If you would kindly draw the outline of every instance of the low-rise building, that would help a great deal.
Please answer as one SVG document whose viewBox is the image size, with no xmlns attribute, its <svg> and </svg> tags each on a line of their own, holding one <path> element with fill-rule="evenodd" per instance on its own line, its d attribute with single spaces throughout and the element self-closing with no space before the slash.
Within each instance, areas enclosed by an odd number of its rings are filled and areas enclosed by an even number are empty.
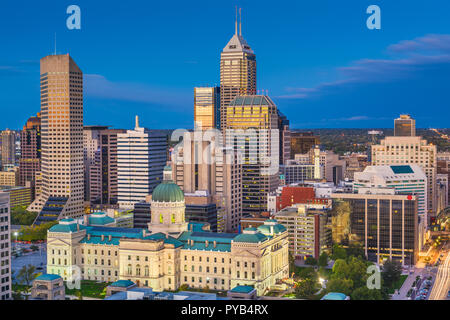
<svg viewBox="0 0 450 320">
<path fill-rule="evenodd" d="M 19 172 L 18 167 L 13 167 L 15 168 L 11 168 L 6 171 L 0 171 L 0 186 L 18 186 L 19 184 Z"/>
<path fill-rule="evenodd" d="M 31 290 L 31 296 L 33 300 L 65 300 L 65 289 L 64 282 L 61 276 L 52 274 L 42 274 L 36 278 L 33 282 Z"/>
<path fill-rule="evenodd" d="M 10 204 L 11 208 L 13 208 L 19 206 L 23 206 L 27 207 L 31 204 L 32 200 L 32 191 L 31 187 L 27 187 L 15 186 L 17 187 L 9 186 L 0 186 L 0 190 L 6 193 L 9 193 L 10 197 Z"/>
</svg>

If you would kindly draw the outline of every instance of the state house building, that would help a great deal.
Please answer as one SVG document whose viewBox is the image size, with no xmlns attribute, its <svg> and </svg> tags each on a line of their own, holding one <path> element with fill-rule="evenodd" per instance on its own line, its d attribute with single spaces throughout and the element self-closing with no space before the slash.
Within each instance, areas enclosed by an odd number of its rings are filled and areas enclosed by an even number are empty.
<svg viewBox="0 0 450 320">
<path fill-rule="evenodd" d="M 209 230 L 209 225 L 200 223 L 186 223 L 185 218 L 185 203 L 183 191 L 171 179 L 170 167 L 164 170 L 164 181 L 153 190 L 151 206 L 152 214 L 148 229 L 116 228 L 114 219 L 108 217 L 103 213 L 98 213 L 85 217 L 84 222 L 72 219 L 64 219 L 48 231 L 47 254 L 47 273 L 60 275 L 66 280 L 74 280 L 81 273 L 81 279 L 109 282 L 120 280 L 130 280 L 142 287 L 151 287 L 154 291 L 175 290 L 184 284 L 192 288 L 208 288 L 218 290 L 229 290 L 239 285 L 253 285 L 260 296 L 270 289 L 278 280 L 289 277 L 288 256 L 288 236 L 286 228 L 273 220 L 267 220 L 259 228 L 246 228 L 242 234 L 228 233 L 214 233 Z"/>
</svg>

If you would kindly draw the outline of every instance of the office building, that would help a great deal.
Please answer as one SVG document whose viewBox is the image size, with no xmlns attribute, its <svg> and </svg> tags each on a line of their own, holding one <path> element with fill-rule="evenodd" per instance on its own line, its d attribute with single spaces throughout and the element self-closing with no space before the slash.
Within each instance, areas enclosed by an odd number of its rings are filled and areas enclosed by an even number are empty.
<svg viewBox="0 0 450 320">
<path fill-rule="evenodd" d="M 8 193 L 10 197 L 10 207 L 13 208 L 19 206 L 23 206 L 27 207 L 31 204 L 32 200 L 32 189 L 29 187 L 15 186 L 17 187 L 1 186 L 0 187 L 0 191 L 5 192 L 3 193 Z"/>
<path fill-rule="evenodd" d="M 66 55 L 53 55 L 42 58 L 40 62 L 41 110 L 41 163 L 42 185 L 40 194 L 30 206 L 28 211 L 39 212 L 34 224 L 39 224 L 63 218 L 82 216 L 84 211 L 84 177 L 83 154 L 83 73 L 70 56 Z"/>
<path fill-rule="evenodd" d="M 291 132 L 289 126 L 289 121 L 285 115 L 278 109 L 278 120 L 279 142 L 279 164 L 285 164 L 290 158 L 291 144 L 290 146 L 291 140 Z"/>
<path fill-rule="evenodd" d="M 213 198 L 208 191 L 203 191 L 199 190 L 194 193 L 185 193 L 185 205 L 186 203 L 185 213 L 186 221 L 190 222 L 194 222 L 206 224 L 210 224 L 210 230 L 214 232 L 218 232 L 217 224 L 218 225 L 217 219 L 218 212 L 216 204 L 213 202 Z"/>
<path fill-rule="evenodd" d="M 279 147 L 278 114 L 277 107 L 269 97 L 264 95 L 254 95 L 250 96 L 238 96 L 231 102 L 227 109 L 227 115 L 226 126 L 223 128 L 225 133 L 225 145 L 239 155 L 242 162 L 242 209 L 243 215 L 250 215 L 257 214 L 267 210 L 267 194 L 275 190 L 279 184 Z"/>
<path fill-rule="evenodd" d="M 305 154 L 309 152 L 313 147 L 320 144 L 320 140 L 319 136 L 315 136 L 313 132 L 307 132 L 291 131 L 290 136 L 290 159 L 295 159 L 295 154 Z"/>
<path fill-rule="evenodd" d="M 29 184 L 33 192 L 33 201 L 35 197 L 36 172 L 41 171 L 41 116 L 39 112 L 36 116 L 30 117 L 21 132 L 20 139 L 21 157 L 19 161 L 19 184 L 22 186 Z"/>
<path fill-rule="evenodd" d="M 202 128 L 202 130 L 207 130 L 215 128 L 220 129 L 220 87 L 195 87 L 194 90 L 194 128 Z"/>
<path fill-rule="evenodd" d="M 427 177 L 419 165 L 414 165 L 384 166 L 368 166 L 363 172 L 355 173 L 355 180 L 353 186 L 355 192 L 361 189 L 365 189 L 370 193 L 372 188 L 389 188 L 394 190 L 395 194 L 414 195 L 417 199 L 418 215 L 419 219 L 418 226 L 418 230 L 419 248 L 422 248 L 425 242 L 425 235 L 429 224 L 427 216 Z"/>
<path fill-rule="evenodd" d="M 440 174 L 447 175 L 447 181 L 450 181 L 450 152 L 443 152 L 437 154 L 437 174 Z M 448 186 L 448 191 L 447 202 L 446 206 L 450 205 L 449 204 L 448 199 L 450 199 L 450 189 Z M 437 209 L 437 213 L 439 212 Z"/>
<path fill-rule="evenodd" d="M 224 148 L 214 139 L 210 141 L 197 140 L 195 133 L 185 133 L 182 144 L 177 147 L 172 156 L 173 179 L 180 188 L 186 193 L 194 193 L 201 190 L 209 192 L 212 196 L 220 217 L 222 217 L 225 223 L 224 228 L 229 232 L 237 232 L 242 214 L 242 165 L 238 157 L 233 156 L 233 150 L 229 148 Z"/>
<path fill-rule="evenodd" d="M 353 180 L 354 180 L 354 174 L 357 172 L 362 172 L 368 164 L 368 157 L 366 154 L 352 153 L 351 155 L 347 155 L 342 157 L 343 160 L 345 160 L 345 166 L 344 179 Z"/>
<path fill-rule="evenodd" d="M 417 196 L 407 195 L 396 195 L 392 189 L 371 188 L 371 194 L 339 193 L 333 193 L 331 196 L 333 200 L 333 208 L 331 212 L 332 241 L 345 246 L 352 245 L 361 245 L 368 260 L 378 263 L 382 263 L 387 259 L 400 261 L 403 265 L 415 265 L 418 257 L 418 229 Z"/>
<path fill-rule="evenodd" d="M 158 133 L 154 133 L 147 129 L 139 126 L 138 118 L 136 115 L 136 125 L 134 130 L 129 130 L 125 133 L 120 133 L 117 135 L 118 171 L 118 203 L 121 208 L 133 209 L 135 203 L 139 202 L 145 199 L 162 180 L 164 167 L 167 161 L 167 136 Z"/>
<path fill-rule="evenodd" d="M 14 168 L 10 168 L 6 171 L 0 171 L 0 186 L 18 186 L 20 181 L 19 180 L 19 168 L 17 167 L 12 167 Z"/>
<path fill-rule="evenodd" d="M 283 209 L 294 205 L 299 204 L 317 205 L 317 208 L 324 208 L 329 207 L 331 203 L 329 198 L 322 197 L 318 197 L 316 191 L 315 187 L 292 185 L 280 187 L 275 191 L 268 195 L 268 200 L 267 211 L 272 215 Z"/>
<path fill-rule="evenodd" d="M 9 194 L 4 192 L 0 191 L 0 300 L 9 300 L 12 298 L 11 293 L 12 288 L 11 277 L 11 245 L 12 245 L 10 237 L 11 233 L 10 224 L 10 205 Z"/>
<path fill-rule="evenodd" d="M 220 62 L 220 108 L 221 112 L 220 119 L 222 129 L 226 127 L 227 115 L 227 108 L 236 96 L 248 95 L 252 95 L 256 94 L 256 81 L 257 77 L 256 70 L 256 56 L 242 35 L 242 28 L 240 23 L 238 32 L 238 22 L 236 18 L 235 33 L 222 51 Z"/>
<path fill-rule="evenodd" d="M 316 168 L 317 164 L 302 164 L 295 160 L 289 160 L 284 164 L 280 166 L 280 173 L 284 176 L 286 185 L 297 183 L 301 183 L 306 180 L 322 180 L 322 175 L 323 170 L 319 165 L 319 169 Z"/>
<path fill-rule="evenodd" d="M 436 157 L 437 151 L 437 146 L 430 144 L 425 140 L 420 137 L 412 136 L 388 136 L 379 143 L 381 144 L 372 146 L 372 165 L 376 166 L 395 165 L 407 165 L 416 164 L 420 166 L 425 173 L 427 178 L 427 203 L 428 217 L 433 217 L 435 214 L 435 189 L 436 183 L 437 161 Z"/>
<path fill-rule="evenodd" d="M 133 228 L 139 228 L 144 229 L 148 227 L 148 225 L 151 221 L 151 207 L 149 202 L 145 201 L 141 201 L 134 204 L 133 215 Z"/>
<path fill-rule="evenodd" d="M 306 204 L 284 207 L 283 209 L 275 214 L 274 217 L 279 223 L 286 227 L 288 231 L 289 247 L 290 253 L 297 259 L 305 259 L 311 257 L 317 260 L 324 251 L 328 251 L 331 247 L 331 231 L 328 227 L 328 216 L 327 209 L 319 209 L 311 208 Z"/>
<path fill-rule="evenodd" d="M 415 120 L 410 117 L 410 115 L 402 114 L 400 117 L 394 120 L 394 136 L 407 136 L 411 137 L 416 135 Z"/>
<path fill-rule="evenodd" d="M 12 130 L 7 129 L 1 132 L 1 154 L 2 166 L 2 170 L 6 170 L 10 168 L 15 166 L 16 162 L 16 132 Z"/>
<path fill-rule="evenodd" d="M 117 178 L 118 180 L 117 163 L 117 134 L 127 132 L 121 129 L 110 129 L 104 126 L 85 126 L 83 131 L 84 147 L 85 181 L 85 200 L 89 201 L 93 204 L 108 205 L 117 203 L 118 191 Z"/>
</svg>

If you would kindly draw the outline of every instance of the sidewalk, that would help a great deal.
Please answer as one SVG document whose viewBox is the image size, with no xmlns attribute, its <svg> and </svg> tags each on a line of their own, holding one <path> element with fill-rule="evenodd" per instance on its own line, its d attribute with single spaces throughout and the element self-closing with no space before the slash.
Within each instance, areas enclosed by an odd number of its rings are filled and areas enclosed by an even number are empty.
<svg viewBox="0 0 450 320">
<path fill-rule="evenodd" d="M 406 300 L 409 298 L 406 296 L 417 276 L 422 275 L 423 270 L 425 269 L 420 269 L 416 268 L 414 273 L 409 275 L 398 292 L 398 294 L 393 294 L 391 300 Z"/>
</svg>

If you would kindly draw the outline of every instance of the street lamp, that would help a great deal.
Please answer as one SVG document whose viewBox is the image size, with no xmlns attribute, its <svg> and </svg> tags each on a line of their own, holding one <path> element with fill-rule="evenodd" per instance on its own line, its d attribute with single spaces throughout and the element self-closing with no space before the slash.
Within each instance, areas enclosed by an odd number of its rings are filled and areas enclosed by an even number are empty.
<svg viewBox="0 0 450 320">
<path fill-rule="evenodd" d="M 18 231 L 14 232 L 14 235 L 16 239 L 14 247 L 15 249 L 17 246 L 17 242 L 18 232 L 16 232 Z"/>
</svg>

